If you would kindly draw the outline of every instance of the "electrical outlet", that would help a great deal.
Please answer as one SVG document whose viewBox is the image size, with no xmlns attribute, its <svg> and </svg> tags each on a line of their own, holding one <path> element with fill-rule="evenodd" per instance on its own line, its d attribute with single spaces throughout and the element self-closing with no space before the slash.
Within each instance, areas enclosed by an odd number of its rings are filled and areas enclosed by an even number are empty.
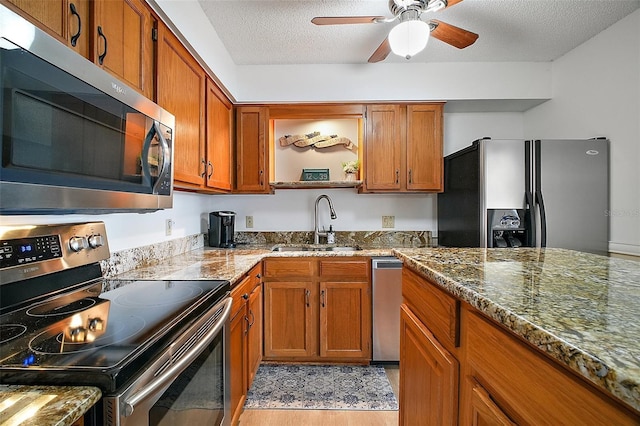
<svg viewBox="0 0 640 426">
<path fill-rule="evenodd" d="M 253 216 L 246 216 L 246 228 L 253 228 L 254 224 L 253 223 Z"/>
<path fill-rule="evenodd" d="M 395 216 L 382 216 L 382 228 L 394 228 L 395 226 Z"/>
<path fill-rule="evenodd" d="M 172 219 L 166 219 L 165 226 L 165 234 L 166 236 L 170 236 L 172 235 L 172 231 L 173 225 L 174 223 Z"/>
</svg>

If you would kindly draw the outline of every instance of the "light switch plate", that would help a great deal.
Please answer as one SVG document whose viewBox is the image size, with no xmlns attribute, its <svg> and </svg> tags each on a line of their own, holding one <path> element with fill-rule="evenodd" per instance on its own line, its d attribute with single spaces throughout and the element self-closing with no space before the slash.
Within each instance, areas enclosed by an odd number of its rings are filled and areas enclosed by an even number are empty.
<svg viewBox="0 0 640 426">
<path fill-rule="evenodd" d="M 394 228 L 395 226 L 395 216 L 382 216 L 382 228 Z"/>
<path fill-rule="evenodd" d="M 246 224 L 246 228 L 253 228 L 253 216 L 246 216 L 245 219 Z"/>
</svg>

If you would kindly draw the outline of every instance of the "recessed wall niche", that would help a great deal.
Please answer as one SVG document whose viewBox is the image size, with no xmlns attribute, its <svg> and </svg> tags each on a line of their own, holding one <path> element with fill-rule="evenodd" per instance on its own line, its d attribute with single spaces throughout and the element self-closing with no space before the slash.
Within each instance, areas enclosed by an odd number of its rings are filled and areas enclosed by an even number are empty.
<svg viewBox="0 0 640 426">
<path fill-rule="evenodd" d="M 346 179 L 342 167 L 342 162 L 358 160 L 358 151 L 362 142 L 360 138 L 359 119 L 350 118 L 346 119 L 307 120 L 303 119 L 275 119 L 273 125 L 273 139 L 275 162 L 275 182 L 292 182 L 300 180 L 302 168 L 329 169 L 330 181 L 341 181 Z M 321 147 L 325 144 L 302 146 L 297 146 L 293 143 L 285 146 L 281 145 L 280 138 L 287 135 L 308 135 L 318 131 L 320 136 L 331 136 L 335 135 L 340 138 L 348 138 L 352 143 L 352 147 L 341 143 L 331 146 Z"/>
</svg>

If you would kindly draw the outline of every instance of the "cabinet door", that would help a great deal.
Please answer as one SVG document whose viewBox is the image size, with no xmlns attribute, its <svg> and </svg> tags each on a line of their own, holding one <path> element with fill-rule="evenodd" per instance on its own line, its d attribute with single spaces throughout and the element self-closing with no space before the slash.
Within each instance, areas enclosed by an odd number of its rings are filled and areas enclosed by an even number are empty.
<svg viewBox="0 0 640 426">
<path fill-rule="evenodd" d="M 472 383 L 471 412 L 471 426 L 516 426 L 509 418 L 494 402 L 486 390 L 476 383 Z"/>
<path fill-rule="evenodd" d="M 164 24 L 159 24 L 158 63 L 162 64 L 163 72 L 158 74 L 158 101 L 159 105 L 174 115 L 176 120 L 174 132 L 174 177 L 177 186 L 192 187 L 199 187 L 203 186 L 205 131 L 205 73 L 196 61 Z"/>
<path fill-rule="evenodd" d="M 367 190 L 401 190 L 402 160 L 402 144 L 403 134 L 402 113 L 400 105 L 371 105 L 367 107 L 365 145 L 365 185 Z"/>
<path fill-rule="evenodd" d="M 369 283 L 363 282 L 320 282 L 320 356 L 334 358 L 358 358 L 371 359 L 371 304 Z"/>
<path fill-rule="evenodd" d="M 95 0 L 94 47 L 93 61 L 149 98 L 154 99 L 154 48 L 153 35 L 154 19 L 145 2 L 141 0 Z"/>
<path fill-rule="evenodd" d="M 317 334 L 318 326 L 317 319 L 318 315 L 317 311 L 318 299 L 317 284 L 310 282 L 265 282 L 264 287 L 264 357 L 309 357 L 317 354 Z"/>
<path fill-rule="evenodd" d="M 406 188 L 410 191 L 418 191 L 422 190 L 439 191 L 443 190 L 443 150 L 442 127 L 442 105 L 438 104 L 430 105 L 407 105 L 407 113 L 406 162 L 407 166 L 406 175 Z"/>
<path fill-rule="evenodd" d="M 266 140 L 267 136 L 268 109 L 264 107 L 238 107 L 236 113 L 236 192 L 253 193 L 269 193 L 269 185 L 268 156 Z"/>
<path fill-rule="evenodd" d="M 7 6 L 55 37 L 86 58 L 90 58 L 90 46 L 89 42 L 90 20 L 89 0 L 0 0 L 0 4 Z"/>
<path fill-rule="evenodd" d="M 249 323 L 247 342 L 247 357 L 248 361 L 247 370 L 247 390 L 249 389 L 262 359 L 263 324 L 262 293 L 262 289 L 261 285 L 257 285 L 253 290 L 249 298 L 247 314 Z"/>
<path fill-rule="evenodd" d="M 457 425 L 458 391 L 458 376 L 459 366 L 458 362 L 436 339 L 433 335 L 403 303 L 401 307 L 400 395 L 399 420 L 400 425 Z"/>
<path fill-rule="evenodd" d="M 235 315 L 231 320 L 230 331 L 230 381 L 232 424 L 237 424 L 237 420 L 241 413 L 246 397 L 247 390 L 246 385 L 247 380 L 246 371 L 247 371 L 245 354 L 246 352 L 246 337 L 245 333 L 247 324 L 245 312 L 244 308 L 237 311 Z"/>
<path fill-rule="evenodd" d="M 232 153 L 231 146 L 232 104 L 212 80 L 207 79 L 206 106 L 207 121 L 206 122 L 206 155 L 207 163 L 205 181 L 205 185 L 209 188 L 217 189 L 227 191 L 231 191 L 231 175 Z"/>
</svg>

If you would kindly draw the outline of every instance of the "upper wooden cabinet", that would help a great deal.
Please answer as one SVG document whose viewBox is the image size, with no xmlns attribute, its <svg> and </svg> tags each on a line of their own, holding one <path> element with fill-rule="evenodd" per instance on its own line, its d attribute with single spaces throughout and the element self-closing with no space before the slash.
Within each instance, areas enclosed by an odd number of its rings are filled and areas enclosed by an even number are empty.
<svg viewBox="0 0 640 426">
<path fill-rule="evenodd" d="M 381 104 L 382 105 L 367 105 L 365 137 L 365 180 L 363 192 L 417 192 L 421 191 L 438 192 L 443 189 L 443 161 L 442 104 L 417 104 L 413 105 Z"/>
<path fill-rule="evenodd" d="M 205 186 L 214 190 L 231 191 L 232 187 L 232 170 L 231 165 L 233 161 L 232 152 L 232 139 L 233 105 L 213 81 L 207 78 L 206 109 L 206 163 Z"/>
<path fill-rule="evenodd" d="M 94 15 L 93 36 L 94 44 L 92 57 L 94 62 L 136 89 L 150 99 L 154 99 L 154 47 L 153 32 L 156 22 L 149 8 L 143 0 L 94 0 Z"/>
<path fill-rule="evenodd" d="M 269 111 L 267 107 L 237 107 L 236 112 L 236 180 L 235 191 L 241 193 L 270 193 L 269 178 L 269 154 L 267 143 Z"/>
<path fill-rule="evenodd" d="M 89 0 L 0 0 L 0 4 L 3 4 L 32 22 L 86 58 L 90 58 L 90 35 L 91 29 Z"/>
<path fill-rule="evenodd" d="M 153 31 L 157 21 L 151 10 L 143 0 L 0 0 L 4 4 L 23 16 L 83 56 L 106 70 L 150 99 L 154 99 L 155 75 L 154 57 L 155 53 L 155 42 L 153 38 Z"/>
<path fill-rule="evenodd" d="M 203 186 L 205 169 L 205 103 L 206 75 L 204 71 L 188 51 L 164 24 L 160 24 L 158 30 L 158 62 L 163 64 L 163 72 L 158 74 L 157 95 L 159 105 L 174 115 L 176 122 L 174 133 L 174 178 L 176 186 L 194 189 L 198 189 Z"/>
</svg>

